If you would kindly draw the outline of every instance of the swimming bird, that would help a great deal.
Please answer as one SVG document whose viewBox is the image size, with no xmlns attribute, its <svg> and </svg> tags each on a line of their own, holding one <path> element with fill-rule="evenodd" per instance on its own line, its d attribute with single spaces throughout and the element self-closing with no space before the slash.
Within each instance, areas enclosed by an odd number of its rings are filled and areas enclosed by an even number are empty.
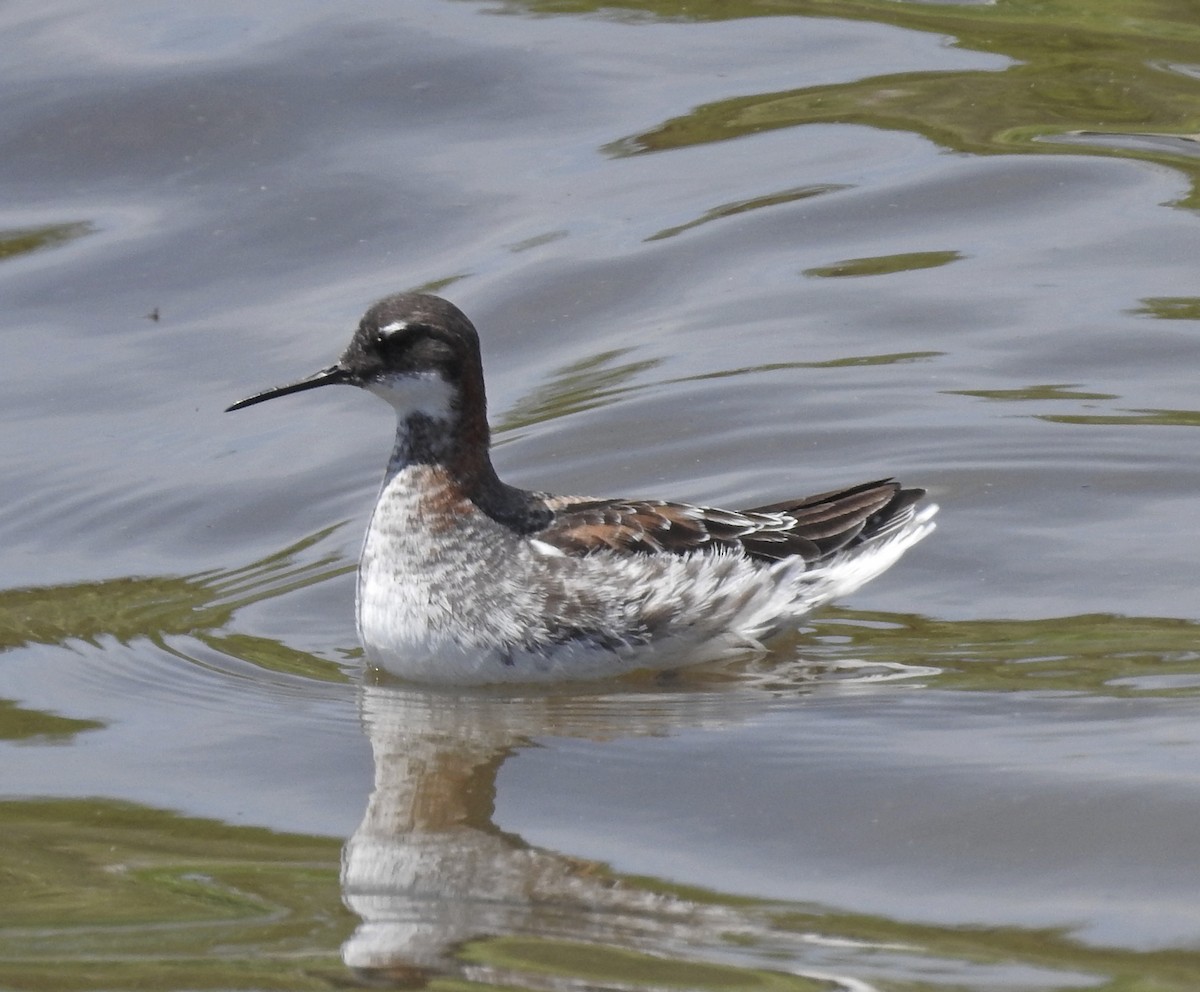
<svg viewBox="0 0 1200 992">
<path fill-rule="evenodd" d="M 411 680 L 460 684 L 598 678 L 639 669 L 670 669 L 762 650 L 761 639 L 831 599 L 849 593 L 882 572 L 933 529 L 934 505 L 917 506 L 925 491 L 887 479 L 741 511 L 660 500 L 563 496 L 521 489 L 502 482 L 492 464 L 479 339 L 474 326 L 456 306 L 434 295 L 401 292 L 369 307 L 340 360 L 308 377 L 250 396 L 228 410 L 331 384 L 357 385 L 389 402 L 397 415 L 397 435 L 362 549 L 357 582 L 357 626 L 368 663 Z"/>
</svg>

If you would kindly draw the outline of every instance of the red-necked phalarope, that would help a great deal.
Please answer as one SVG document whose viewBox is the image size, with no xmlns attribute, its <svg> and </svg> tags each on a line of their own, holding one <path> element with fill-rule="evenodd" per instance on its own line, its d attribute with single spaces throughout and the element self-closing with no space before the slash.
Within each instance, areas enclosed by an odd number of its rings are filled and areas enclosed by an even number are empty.
<svg viewBox="0 0 1200 992">
<path fill-rule="evenodd" d="M 448 301 L 425 294 L 398 294 L 370 307 L 339 362 L 304 379 L 259 393 L 229 407 L 231 411 L 286 394 L 337 383 L 359 386 L 390 402 L 398 414 L 397 437 L 362 550 L 357 587 L 357 624 L 368 662 L 403 677 L 424 681 L 479 683 L 601 677 L 642 668 L 667 669 L 760 650 L 759 638 L 881 573 L 934 528 L 935 506 L 915 507 L 925 492 L 885 480 L 739 512 L 671 502 L 558 496 L 519 489 L 501 482 L 492 465 L 478 335 L 468 318 Z"/>
</svg>

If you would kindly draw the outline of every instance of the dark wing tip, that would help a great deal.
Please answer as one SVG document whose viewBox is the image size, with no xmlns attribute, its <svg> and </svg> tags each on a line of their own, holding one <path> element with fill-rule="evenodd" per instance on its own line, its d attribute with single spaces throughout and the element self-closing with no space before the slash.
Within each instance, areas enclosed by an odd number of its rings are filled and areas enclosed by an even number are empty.
<svg viewBox="0 0 1200 992">
<path fill-rule="evenodd" d="M 903 528 L 915 516 L 915 506 L 926 493 L 922 488 L 904 488 L 895 479 L 885 478 L 842 489 L 816 494 L 798 501 L 786 501 L 759 508 L 752 512 L 780 514 L 792 520 L 791 526 L 781 529 L 795 546 L 795 552 L 812 561 L 819 561 L 839 552 L 884 538 Z M 756 535 L 747 540 L 747 552 L 758 557 L 780 557 L 780 548 L 758 543 Z"/>
</svg>

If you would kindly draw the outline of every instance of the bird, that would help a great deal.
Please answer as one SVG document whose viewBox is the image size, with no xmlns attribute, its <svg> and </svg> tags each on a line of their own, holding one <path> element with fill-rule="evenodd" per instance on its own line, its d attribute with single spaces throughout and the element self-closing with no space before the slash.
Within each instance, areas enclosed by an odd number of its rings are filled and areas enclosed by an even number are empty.
<svg viewBox="0 0 1200 992">
<path fill-rule="evenodd" d="M 450 301 L 425 293 L 398 293 L 369 307 L 339 361 L 307 377 L 251 395 L 226 409 L 233 411 L 286 395 L 334 384 L 355 385 L 389 402 L 397 417 L 396 437 L 361 551 L 356 588 L 356 625 L 367 663 L 407 681 L 461 685 L 603 679 L 642 669 L 660 672 L 764 652 L 763 640 L 827 601 L 843 596 L 884 571 L 934 529 L 935 504 L 921 504 L 926 491 L 885 479 L 745 510 L 729 510 L 664 500 L 571 496 L 526 490 L 503 482 L 493 467 L 479 336 L 470 319 Z"/>
</svg>

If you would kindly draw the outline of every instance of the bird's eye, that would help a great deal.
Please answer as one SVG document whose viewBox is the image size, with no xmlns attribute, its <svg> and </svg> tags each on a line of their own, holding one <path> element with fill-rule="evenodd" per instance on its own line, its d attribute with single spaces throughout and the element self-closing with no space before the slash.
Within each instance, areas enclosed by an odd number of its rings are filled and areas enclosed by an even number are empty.
<svg viewBox="0 0 1200 992">
<path fill-rule="evenodd" d="M 425 370 L 451 367 L 457 360 L 453 347 L 432 329 L 420 324 L 409 322 L 396 322 L 380 327 L 376 341 L 379 352 L 388 366 L 397 369 Z"/>
<path fill-rule="evenodd" d="M 392 350 L 399 343 L 410 337 L 409 332 L 410 324 L 406 321 L 394 321 L 378 327 L 374 337 L 376 344 L 382 349 Z"/>
</svg>

